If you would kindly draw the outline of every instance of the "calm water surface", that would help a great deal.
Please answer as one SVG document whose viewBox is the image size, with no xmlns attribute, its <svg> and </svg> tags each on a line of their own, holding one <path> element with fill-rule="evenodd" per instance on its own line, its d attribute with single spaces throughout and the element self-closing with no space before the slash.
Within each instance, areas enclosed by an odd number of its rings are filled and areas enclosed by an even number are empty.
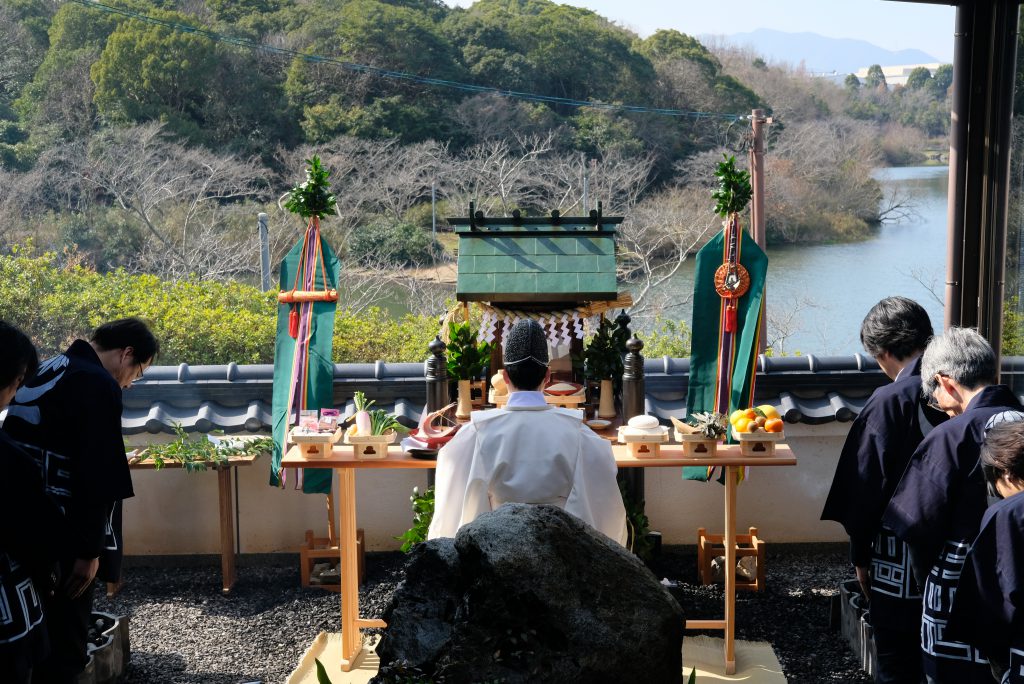
<svg viewBox="0 0 1024 684">
<path fill-rule="evenodd" d="M 926 308 L 938 333 L 943 317 L 942 297 L 945 272 L 947 190 L 948 166 L 881 168 L 875 172 L 887 197 L 893 188 L 910 197 L 914 207 L 913 216 L 899 222 L 882 224 L 869 239 L 855 243 L 768 247 L 769 265 L 767 292 L 769 343 L 784 353 L 828 355 L 847 354 L 863 351 L 859 341 L 859 325 L 870 307 L 885 296 L 902 295 L 916 300 Z M 689 259 L 669 286 L 671 299 L 677 303 L 670 316 L 690 322 L 694 259 Z M 395 292 L 385 306 L 395 315 L 407 311 L 406 294 Z"/>
<path fill-rule="evenodd" d="M 903 167 L 878 170 L 877 174 L 886 195 L 894 188 L 913 196 L 914 216 L 898 223 L 884 223 L 870 239 L 861 242 L 829 245 L 768 247 L 769 267 L 767 290 L 769 341 L 787 353 L 850 354 L 862 350 L 859 340 L 859 325 L 871 306 L 886 296 L 901 295 L 915 299 L 928 310 L 936 331 L 940 330 L 943 318 L 942 296 L 945 271 L 946 232 L 946 206 L 948 167 Z M 690 259 L 672 285 L 682 298 L 692 292 L 694 262 Z M 681 307 L 681 318 L 689 320 L 691 313 L 688 304 Z"/>
</svg>

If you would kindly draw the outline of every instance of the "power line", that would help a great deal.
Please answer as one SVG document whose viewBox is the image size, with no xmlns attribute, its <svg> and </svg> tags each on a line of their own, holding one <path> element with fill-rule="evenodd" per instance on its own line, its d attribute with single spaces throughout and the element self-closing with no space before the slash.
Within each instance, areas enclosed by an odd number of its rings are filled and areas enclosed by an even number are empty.
<svg viewBox="0 0 1024 684">
<path fill-rule="evenodd" d="M 507 98 L 577 107 L 698 119 L 720 119 L 734 122 L 747 117 L 742 115 L 663 108 L 589 101 L 510 90 L 418 75 L 405 72 L 351 62 L 335 58 L 268 45 L 202 28 L 160 19 L 131 10 L 112 6 L 93 0 L 69 0 L 77 4 L 185 33 L 202 35 L 212 41 L 249 49 L 301 59 L 308 62 L 330 64 L 352 71 L 387 78 L 475 93 L 495 94 Z"/>
</svg>

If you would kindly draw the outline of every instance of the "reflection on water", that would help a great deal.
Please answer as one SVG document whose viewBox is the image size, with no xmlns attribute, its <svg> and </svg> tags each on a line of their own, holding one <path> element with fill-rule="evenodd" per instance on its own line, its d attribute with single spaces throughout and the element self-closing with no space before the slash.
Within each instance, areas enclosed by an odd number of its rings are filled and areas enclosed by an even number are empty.
<svg viewBox="0 0 1024 684">
<path fill-rule="evenodd" d="M 884 223 L 871 239 L 855 243 L 768 247 L 769 268 L 766 300 L 769 320 L 769 342 L 783 340 L 784 351 L 824 355 L 851 354 L 862 350 L 859 340 L 859 324 L 872 305 L 886 296 L 901 295 L 914 299 L 926 307 L 937 333 L 942 326 L 946 241 L 946 206 L 948 167 L 906 167 L 878 170 L 876 174 L 887 197 L 893 189 L 912 195 L 915 216 L 897 223 Z M 693 263 L 691 259 L 671 285 L 684 298 L 688 298 L 693 286 Z M 681 318 L 688 321 L 691 314 L 689 304 L 682 307 Z"/>
</svg>

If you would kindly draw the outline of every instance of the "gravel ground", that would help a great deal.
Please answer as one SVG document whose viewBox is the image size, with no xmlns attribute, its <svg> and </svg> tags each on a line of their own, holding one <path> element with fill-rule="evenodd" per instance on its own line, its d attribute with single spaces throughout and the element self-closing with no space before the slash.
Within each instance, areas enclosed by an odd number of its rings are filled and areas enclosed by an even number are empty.
<svg viewBox="0 0 1024 684">
<path fill-rule="evenodd" d="M 294 668 L 303 651 L 320 631 L 338 631 L 339 596 L 333 592 L 300 588 L 297 556 L 278 556 L 242 564 L 236 586 L 229 597 L 221 596 L 219 564 L 197 567 L 146 566 L 133 563 L 126 569 L 126 584 L 118 596 L 109 600 L 97 591 L 96 609 L 130 616 L 131 662 L 127 683 L 209 684 L 282 683 Z M 767 588 L 763 593 L 737 592 L 737 638 L 771 642 L 790 682 L 811 684 L 822 682 L 868 682 L 838 632 L 829 628 L 830 603 L 840 581 L 851 577 L 845 545 L 768 545 Z M 693 547 L 668 547 L 651 566 L 656 575 L 682 583 L 676 593 L 688 617 L 720 617 L 722 613 L 722 587 L 696 585 L 696 556 Z M 366 579 L 359 596 L 364 617 L 379 617 L 396 584 L 401 580 L 404 555 L 399 553 L 369 553 L 366 558 Z"/>
</svg>

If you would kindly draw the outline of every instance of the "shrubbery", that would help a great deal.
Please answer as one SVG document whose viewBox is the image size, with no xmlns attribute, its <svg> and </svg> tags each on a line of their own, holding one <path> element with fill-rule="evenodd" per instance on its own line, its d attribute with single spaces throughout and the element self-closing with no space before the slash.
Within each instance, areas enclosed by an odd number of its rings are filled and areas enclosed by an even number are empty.
<svg viewBox="0 0 1024 684">
<path fill-rule="evenodd" d="M 388 263 L 403 266 L 421 265 L 429 262 L 432 256 L 442 251 L 425 230 L 409 223 L 396 223 L 383 219 L 378 219 L 354 230 L 349 239 L 348 246 L 348 256 L 363 264 Z"/>
<path fill-rule="evenodd" d="M 0 318 L 19 326 L 30 335 L 44 357 L 64 349 L 73 338 L 86 336 L 102 322 L 126 316 L 138 316 L 148 321 L 162 344 L 158 364 L 252 364 L 273 362 L 276 321 L 276 301 L 274 292 L 264 293 L 254 287 L 234 282 L 162 281 L 154 276 L 129 274 L 120 269 L 103 275 L 55 254 L 32 256 L 16 248 L 11 255 L 0 256 Z M 339 309 L 335 323 L 334 362 L 419 361 L 428 356 L 427 345 L 437 331 L 434 318 L 408 315 L 397 321 L 377 308 L 354 315 Z"/>
</svg>

